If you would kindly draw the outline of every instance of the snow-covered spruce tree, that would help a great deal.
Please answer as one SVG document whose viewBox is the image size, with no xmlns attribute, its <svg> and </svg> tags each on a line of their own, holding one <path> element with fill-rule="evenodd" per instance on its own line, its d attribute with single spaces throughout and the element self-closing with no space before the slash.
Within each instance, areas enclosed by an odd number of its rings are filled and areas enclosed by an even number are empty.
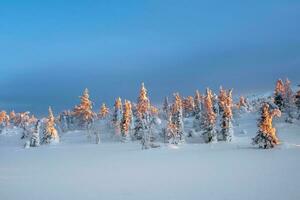
<svg viewBox="0 0 300 200">
<path fill-rule="evenodd" d="M 83 95 L 80 97 L 81 101 L 79 105 L 75 106 L 74 111 L 73 109 L 73 114 L 76 119 L 78 123 L 79 128 L 89 129 L 94 119 L 95 115 L 95 114 L 92 110 L 92 103 L 89 97 L 89 92 L 87 88 L 84 91 Z"/>
<path fill-rule="evenodd" d="M 114 130 L 114 136 L 115 136 L 119 137 L 121 133 L 121 129 L 120 125 L 122 120 L 122 116 L 123 112 L 122 107 L 122 102 L 120 97 L 116 99 L 114 105 L 114 112 L 112 118 L 112 122 Z"/>
<path fill-rule="evenodd" d="M 136 116 L 135 125 L 134 135 L 136 139 L 141 139 L 142 149 L 147 149 L 151 147 L 155 147 L 151 140 L 151 127 L 153 119 L 151 115 L 151 107 L 146 88 L 145 87 L 143 82 L 142 85 L 138 99 L 137 104 Z"/>
<path fill-rule="evenodd" d="M 295 104 L 297 108 L 297 111 L 298 115 L 297 113 L 298 117 L 296 118 L 300 119 L 300 90 L 298 91 L 297 92 L 295 96 Z"/>
<path fill-rule="evenodd" d="M 169 102 L 168 97 L 165 97 L 163 104 L 163 109 L 162 107 L 163 113 L 163 115 L 164 119 L 168 119 L 168 117 L 170 113 L 170 106 Z"/>
<path fill-rule="evenodd" d="M 216 114 L 213 108 L 213 98 L 214 98 L 211 90 L 207 88 L 206 92 L 206 96 L 204 98 L 204 111 L 203 116 L 204 114 L 203 134 L 203 138 L 205 143 L 208 143 L 217 142 L 216 120 Z"/>
<path fill-rule="evenodd" d="M 10 125 L 10 122 L 9 117 L 6 112 L 7 111 L 1 111 L 0 114 L 0 133 Z"/>
<path fill-rule="evenodd" d="M 194 101 L 195 106 L 194 111 L 195 118 L 193 122 L 193 128 L 198 132 L 202 130 L 204 122 L 203 107 L 203 98 L 199 91 L 197 90 L 195 94 Z"/>
<path fill-rule="evenodd" d="M 31 136 L 30 143 L 30 147 L 36 147 L 40 146 L 40 134 L 39 136 L 40 130 L 40 120 L 37 120 L 36 125 L 35 123 L 34 129 Z"/>
<path fill-rule="evenodd" d="M 122 142 L 126 142 L 130 140 L 131 135 L 132 121 L 132 106 L 130 101 L 126 100 L 125 101 L 123 107 L 123 114 L 120 127 L 121 127 L 121 134 L 122 138 L 121 140 Z"/>
<path fill-rule="evenodd" d="M 47 120 L 46 118 L 46 123 L 43 132 L 42 142 L 43 144 L 58 143 L 59 141 L 59 136 L 57 131 L 55 127 L 55 117 L 54 119 L 53 113 L 51 107 L 49 107 L 48 112 L 49 110 L 49 114 Z"/>
<path fill-rule="evenodd" d="M 105 105 L 107 104 L 103 103 L 100 109 L 100 111 L 98 115 L 100 119 L 105 119 L 109 114 L 109 108 Z"/>
<path fill-rule="evenodd" d="M 17 122 L 17 126 L 21 128 L 22 130 L 22 135 L 21 139 L 24 139 L 29 138 L 31 130 L 30 132 L 30 121 L 29 112 L 22 112 L 24 113 L 19 113 L 18 118 L 16 122 Z"/>
<path fill-rule="evenodd" d="M 168 123 L 167 131 L 169 128 L 171 135 L 170 133 L 169 142 L 173 144 L 177 144 L 184 143 L 185 139 L 184 136 L 184 132 L 183 113 L 183 109 L 182 100 L 179 94 L 175 92 L 174 97 L 174 101 L 172 106 L 171 115 L 171 123 Z"/>
<path fill-rule="evenodd" d="M 223 115 L 224 107 L 225 102 L 227 97 L 226 90 L 222 88 L 224 87 L 220 86 L 220 88 L 218 98 L 218 105 L 219 115 L 223 116 L 221 115 Z"/>
<path fill-rule="evenodd" d="M 179 138 L 178 140 L 177 129 L 176 125 L 173 121 L 172 119 L 172 115 L 171 112 L 168 118 L 167 127 L 165 130 L 166 130 L 166 134 L 165 137 L 166 135 L 165 141 L 167 138 L 168 142 L 168 143 L 173 144 L 178 144 Z"/>
<path fill-rule="evenodd" d="M 258 128 L 259 128 L 257 136 L 253 138 L 253 144 L 265 149 L 274 148 L 278 143 L 279 145 L 279 140 L 276 135 L 276 130 L 273 126 L 272 122 L 274 116 L 279 117 L 281 116 L 281 112 L 279 109 L 275 109 L 271 110 L 269 104 L 267 103 L 263 103 L 261 110 L 261 117 L 258 124 Z"/>
<path fill-rule="evenodd" d="M 188 96 L 188 97 L 182 99 L 183 115 L 185 117 L 190 117 L 194 115 L 195 104 L 194 103 L 194 98 L 192 96 Z"/>
<path fill-rule="evenodd" d="M 284 85 L 284 87 L 285 93 L 283 105 L 284 109 L 285 114 L 286 112 L 286 117 L 285 121 L 289 123 L 293 123 L 294 117 L 295 119 L 295 113 L 296 109 L 295 107 L 294 96 L 293 92 L 291 88 L 291 83 L 287 78 Z"/>
<path fill-rule="evenodd" d="M 285 90 L 285 87 L 283 82 L 280 78 L 276 83 L 276 85 L 274 93 L 274 102 L 282 112 L 283 109 L 284 103 Z"/>
<path fill-rule="evenodd" d="M 233 133 L 232 118 L 233 118 L 232 111 L 232 90 L 229 90 L 227 93 L 225 90 L 225 99 L 221 99 L 219 100 L 223 100 L 219 102 L 220 107 L 222 110 L 221 123 L 220 127 L 221 127 L 219 138 L 219 140 L 224 141 L 231 141 L 233 137 Z"/>
</svg>

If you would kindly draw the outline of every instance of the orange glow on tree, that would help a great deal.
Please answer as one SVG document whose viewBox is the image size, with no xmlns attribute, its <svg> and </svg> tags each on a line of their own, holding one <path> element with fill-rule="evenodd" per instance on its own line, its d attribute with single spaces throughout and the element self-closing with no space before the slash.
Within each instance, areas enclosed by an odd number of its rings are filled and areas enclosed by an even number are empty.
<svg viewBox="0 0 300 200">
<path fill-rule="evenodd" d="M 44 143 L 51 143 L 51 141 L 58 141 L 59 139 L 58 133 L 55 127 L 55 118 L 52 111 L 51 107 L 49 107 L 48 112 L 49 110 L 49 114 L 46 123 L 44 131 L 43 142 Z"/>
<path fill-rule="evenodd" d="M 103 103 L 100 109 L 99 117 L 102 119 L 106 118 L 107 117 L 109 113 L 109 108 L 105 105 L 107 104 Z"/>
<path fill-rule="evenodd" d="M 121 132 L 123 137 L 127 137 L 129 136 L 129 132 L 131 127 L 132 119 L 132 106 L 130 101 L 126 100 L 125 101 L 123 108 L 123 113 L 121 128 Z"/>
<path fill-rule="evenodd" d="M 86 125 L 89 123 L 91 123 L 95 114 L 94 113 L 92 110 L 92 103 L 89 98 L 89 93 L 88 89 L 85 89 L 83 95 L 80 97 L 81 101 L 79 105 L 75 106 L 74 110 L 73 111 L 74 116 L 78 118 L 80 121 L 80 125 Z"/>
</svg>

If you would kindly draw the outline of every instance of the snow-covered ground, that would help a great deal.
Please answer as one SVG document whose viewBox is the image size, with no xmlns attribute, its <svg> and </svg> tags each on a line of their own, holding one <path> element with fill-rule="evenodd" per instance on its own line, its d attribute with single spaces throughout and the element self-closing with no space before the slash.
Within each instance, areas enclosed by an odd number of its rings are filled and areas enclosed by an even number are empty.
<svg viewBox="0 0 300 200">
<path fill-rule="evenodd" d="M 93 199 L 114 200 L 178 200 L 193 199 L 222 200 L 300 200 L 300 124 L 299 120 L 294 125 L 283 123 L 275 122 L 282 144 L 271 150 L 264 150 L 253 147 L 250 143 L 256 131 L 256 116 L 249 114 L 238 120 L 239 126 L 235 128 L 235 141 L 231 143 L 203 144 L 189 143 L 176 147 L 162 144 L 161 148 L 146 150 L 141 150 L 140 143 L 127 143 L 111 142 L 104 140 L 98 145 L 89 143 L 83 132 L 71 132 L 61 135 L 61 143 L 54 145 L 44 145 L 38 148 L 23 149 L 24 141 L 20 140 L 20 135 L 15 131 L 0 135 L 0 200 L 22 199 L 27 200 Z"/>
</svg>

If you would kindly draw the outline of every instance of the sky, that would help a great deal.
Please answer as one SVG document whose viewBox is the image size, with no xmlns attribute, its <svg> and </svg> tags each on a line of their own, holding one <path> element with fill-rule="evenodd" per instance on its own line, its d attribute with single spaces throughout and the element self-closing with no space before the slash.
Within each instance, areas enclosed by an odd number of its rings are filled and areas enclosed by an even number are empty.
<svg viewBox="0 0 300 200">
<path fill-rule="evenodd" d="M 289 77 L 295 85 L 300 83 L 300 1 L 255 0 L 249 1 L 212 1 L 191 0 L 187 1 L 167 0 L 134 0 L 62 1 L 0 0 L 0 109 L 22 111 L 29 110 L 38 115 L 45 114 L 50 104 L 56 113 L 69 109 L 79 103 L 79 97 L 85 88 L 89 89 L 95 110 L 98 110 L 102 102 L 112 105 L 115 98 L 119 96 L 134 101 L 137 97 L 141 83 L 144 81 L 153 104 L 159 104 L 166 95 L 171 96 L 175 92 L 179 92 L 183 95 L 193 95 L 196 88 L 203 92 L 207 86 L 217 90 L 221 84 L 226 88 L 234 88 L 235 95 L 273 89 L 276 79 Z"/>
</svg>

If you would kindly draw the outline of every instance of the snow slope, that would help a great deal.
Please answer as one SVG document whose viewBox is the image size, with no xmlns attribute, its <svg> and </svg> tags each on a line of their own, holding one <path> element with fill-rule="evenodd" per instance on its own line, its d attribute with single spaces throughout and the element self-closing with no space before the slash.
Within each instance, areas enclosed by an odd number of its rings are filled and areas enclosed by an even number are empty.
<svg viewBox="0 0 300 200">
<path fill-rule="evenodd" d="M 103 141 L 100 145 L 89 144 L 83 132 L 70 132 L 61 136 L 61 143 L 57 145 L 26 149 L 22 148 L 24 141 L 21 141 L 17 130 L 11 131 L 7 134 L 0 135 L 0 199 L 7 200 L 16 199 L 30 200 L 91 199 L 120 200 L 165 200 L 169 199 L 176 200 L 186 199 L 225 200 L 300 200 L 300 125 L 299 121 L 292 125 L 278 122 L 274 124 L 278 129 L 278 135 L 282 142 L 277 148 L 269 150 L 262 150 L 253 147 L 250 142 L 256 131 L 256 116 L 248 114 L 237 121 L 240 125 L 235 128 L 235 141 L 231 143 L 205 144 L 190 143 L 175 147 L 162 144 L 161 148 L 142 151 L 139 143 L 122 144 L 118 142 Z"/>
</svg>

